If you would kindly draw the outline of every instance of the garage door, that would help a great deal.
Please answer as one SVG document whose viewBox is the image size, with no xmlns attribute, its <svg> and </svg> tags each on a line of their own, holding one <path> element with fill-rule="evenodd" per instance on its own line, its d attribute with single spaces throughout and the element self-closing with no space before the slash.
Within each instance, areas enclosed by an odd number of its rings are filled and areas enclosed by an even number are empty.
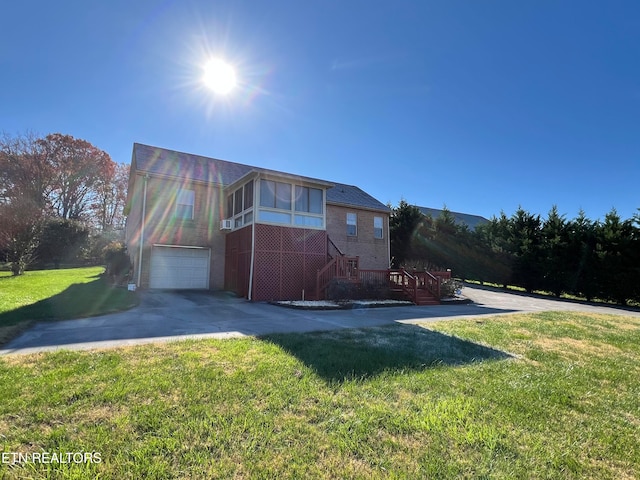
<svg viewBox="0 0 640 480">
<path fill-rule="evenodd" d="M 150 277 L 150 288 L 167 289 L 207 289 L 209 285 L 209 264 L 210 253 L 209 249 L 178 247 L 162 247 L 154 246 L 152 251 Z"/>
</svg>

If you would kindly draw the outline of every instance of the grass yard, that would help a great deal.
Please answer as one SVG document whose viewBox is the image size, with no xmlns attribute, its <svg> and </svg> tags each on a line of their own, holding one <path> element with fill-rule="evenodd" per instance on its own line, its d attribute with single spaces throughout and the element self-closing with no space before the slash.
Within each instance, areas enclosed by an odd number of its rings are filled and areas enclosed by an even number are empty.
<svg viewBox="0 0 640 480">
<path fill-rule="evenodd" d="M 102 314 L 129 308 L 136 303 L 136 295 L 123 289 L 111 287 L 103 277 L 104 267 L 89 267 L 68 269 L 33 271 L 27 271 L 23 276 L 13 277 L 10 272 L 0 272 L 0 346 L 6 341 L 34 320 L 61 320 Z"/>
<path fill-rule="evenodd" d="M 100 478 L 104 479 L 175 478 L 446 478 L 634 479 L 640 477 L 640 318 L 557 312 L 436 323 L 427 329 L 408 325 L 307 334 L 285 334 L 256 338 L 180 342 L 92 352 L 62 352 L 0 358 L 0 447 L 5 452 L 99 452 L 101 463 L 0 464 L 0 478 Z"/>
</svg>

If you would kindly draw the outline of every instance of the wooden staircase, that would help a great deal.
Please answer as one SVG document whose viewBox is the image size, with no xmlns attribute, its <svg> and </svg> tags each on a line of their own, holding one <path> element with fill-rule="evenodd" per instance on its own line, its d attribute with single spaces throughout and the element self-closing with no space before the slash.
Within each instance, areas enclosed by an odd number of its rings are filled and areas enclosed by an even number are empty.
<svg viewBox="0 0 640 480">
<path fill-rule="evenodd" d="M 389 270 L 389 284 L 392 292 L 418 305 L 440 305 L 440 279 L 428 272 L 416 272 L 410 273 L 403 269 L 398 270 Z"/>
<path fill-rule="evenodd" d="M 335 254 L 328 253 L 328 262 L 322 269 L 317 270 L 316 281 L 316 290 L 313 295 L 315 300 L 325 299 L 327 289 L 330 283 L 334 279 L 357 283 L 361 282 L 387 285 L 393 294 L 399 298 L 404 298 L 418 305 L 440 305 L 440 284 L 442 279 L 450 278 L 450 272 L 409 272 L 404 269 L 394 270 L 360 270 L 359 265 L 359 257 L 347 257 L 327 236 L 327 251 L 333 248 Z"/>
<path fill-rule="evenodd" d="M 440 305 L 441 303 L 435 295 L 427 290 L 423 289 L 418 289 L 412 292 L 402 288 L 398 288 L 392 285 L 391 287 L 391 291 L 393 298 L 411 301 L 415 304 L 421 306 L 425 306 Z"/>
<path fill-rule="evenodd" d="M 417 305 L 423 306 L 440 305 L 441 303 L 432 293 L 426 290 L 422 289 L 418 289 L 415 300 L 409 299 Z"/>
</svg>

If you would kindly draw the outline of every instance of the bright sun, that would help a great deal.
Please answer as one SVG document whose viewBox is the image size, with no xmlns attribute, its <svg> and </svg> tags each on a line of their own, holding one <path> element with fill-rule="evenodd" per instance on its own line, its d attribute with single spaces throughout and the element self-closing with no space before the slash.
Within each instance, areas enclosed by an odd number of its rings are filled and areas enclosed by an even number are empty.
<svg viewBox="0 0 640 480">
<path fill-rule="evenodd" d="M 236 85 L 236 75 L 234 70 L 230 65 L 219 59 L 211 59 L 204 67 L 203 83 L 215 93 L 224 95 L 230 92 Z"/>
</svg>

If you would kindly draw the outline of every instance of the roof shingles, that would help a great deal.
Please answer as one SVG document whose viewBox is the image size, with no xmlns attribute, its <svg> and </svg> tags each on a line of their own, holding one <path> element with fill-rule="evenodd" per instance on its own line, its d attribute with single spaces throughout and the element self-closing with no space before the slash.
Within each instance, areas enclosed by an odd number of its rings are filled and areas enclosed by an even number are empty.
<svg viewBox="0 0 640 480">
<path fill-rule="evenodd" d="M 135 143 L 133 153 L 137 170 L 141 172 L 170 177 L 189 179 L 226 186 L 231 184 L 253 170 L 278 174 L 291 175 L 284 172 L 278 172 L 242 164 L 191 154 Z M 355 186 L 332 182 L 335 186 L 327 189 L 327 202 L 334 204 L 358 207 L 389 212 L 389 208 L 359 188 Z M 299 177 L 303 180 L 327 182 L 327 181 L 303 177 Z"/>
</svg>

